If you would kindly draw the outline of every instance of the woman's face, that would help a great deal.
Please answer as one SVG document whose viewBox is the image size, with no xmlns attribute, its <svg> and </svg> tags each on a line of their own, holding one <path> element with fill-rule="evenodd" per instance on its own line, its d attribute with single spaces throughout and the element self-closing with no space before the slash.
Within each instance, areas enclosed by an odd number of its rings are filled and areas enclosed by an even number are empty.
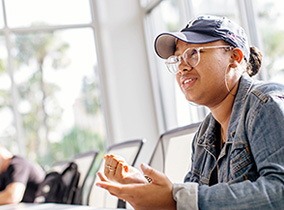
<svg viewBox="0 0 284 210">
<path fill-rule="evenodd" d="M 192 68 L 188 65 L 182 60 L 179 66 L 179 73 L 177 73 L 176 78 L 179 85 L 187 100 L 200 105 L 204 105 L 210 108 L 215 106 L 222 102 L 229 93 L 228 89 L 226 88 L 225 81 L 225 75 L 227 75 L 229 67 L 231 55 L 229 51 L 224 48 L 217 48 L 213 49 L 200 49 L 200 61 L 198 65 Z M 197 47 L 218 46 L 229 45 L 222 41 L 218 41 L 204 44 L 190 44 L 179 40 L 176 45 L 175 55 L 182 55 L 184 51 L 190 47 Z M 230 85 L 230 78 L 227 77 L 227 81 Z"/>
</svg>

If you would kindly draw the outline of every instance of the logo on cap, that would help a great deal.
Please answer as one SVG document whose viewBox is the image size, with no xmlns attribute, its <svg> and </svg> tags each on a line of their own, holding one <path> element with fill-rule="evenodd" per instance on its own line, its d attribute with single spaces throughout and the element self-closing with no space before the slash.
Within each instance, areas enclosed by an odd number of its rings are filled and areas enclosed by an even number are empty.
<svg viewBox="0 0 284 210">
<path fill-rule="evenodd" d="M 228 38 L 235 42 L 236 41 L 236 37 L 235 34 L 230 31 L 227 31 L 227 34 L 226 34 Z"/>
</svg>

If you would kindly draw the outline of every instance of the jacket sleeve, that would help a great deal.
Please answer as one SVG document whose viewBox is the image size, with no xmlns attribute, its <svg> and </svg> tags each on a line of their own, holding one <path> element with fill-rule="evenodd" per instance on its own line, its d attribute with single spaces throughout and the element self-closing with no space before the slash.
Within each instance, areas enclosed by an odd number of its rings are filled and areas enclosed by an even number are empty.
<svg viewBox="0 0 284 210">
<path fill-rule="evenodd" d="M 173 197 L 177 204 L 177 210 L 198 210 L 198 184 L 196 183 L 191 182 L 191 183 L 178 184 L 174 184 L 173 187 Z"/>
</svg>

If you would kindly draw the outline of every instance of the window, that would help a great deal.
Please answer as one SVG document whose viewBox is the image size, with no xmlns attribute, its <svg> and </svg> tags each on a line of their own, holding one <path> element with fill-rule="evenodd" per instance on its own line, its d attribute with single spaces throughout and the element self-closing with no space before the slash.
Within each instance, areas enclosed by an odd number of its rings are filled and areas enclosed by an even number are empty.
<svg viewBox="0 0 284 210">
<path fill-rule="evenodd" d="M 226 16 L 232 20 L 239 22 L 238 5 L 236 1 L 236 0 L 231 1 L 223 0 L 216 0 L 212 1 L 208 0 L 199 0 L 195 1 L 192 1 L 192 11 L 194 12 L 193 16 L 208 14 L 213 15 L 222 16 L 222 15 Z"/>
<path fill-rule="evenodd" d="M 7 20 L 9 27 L 28 27 L 34 24 L 43 25 L 63 25 L 91 23 L 91 16 L 89 4 L 89 0 L 60 0 L 59 2 L 56 0 L 24 0 L 26 1 L 18 0 L 10 0 L 6 1 L 5 0 L 7 16 Z"/>
<path fill-rule="evenodd" d="M 284 16 L 283 8 L 284 4 L 283 1 L 277 0 L 257 0 L 255 2 L 258 31 L 260 35 L 262 43 L 261 50 L 263 53 L 264 58 L 263 60 L 266 71 L 267 79 L 284 84 L 284 66 L 283 62 L 284 56 L 284 24 L 283 26 Z"/>
<path fill-rule="evenodd" d="M 2 10 L 3 12 L 2 5 L 1 3 L 0 5 L 0 12 L 1 10 L 0 17 L 0 29 L 4 27 L 4 20 L 3 17 L 4 19 L 3 15 Z"/>
<path fill-rule="evenodd" d="M 158 33 L 169 31 L 176 31 L 180 29 L 185 21 L 181 21 L 181 17 L 179 11 L 179 1 L 171 0 L 166 0 L 161 2 L 158 6 L 153 9 L 146 18 L 146 21 L 149 33 L 148 32 L 149 52 L 149 59 L 152 60 L 152 69 L 151 69 L 153 78 L 154 88 L 158 89 L 159 94 L 155 97 L 160 99 L 160 104 L 157 110 L 161 112 L 162 119 L 160 119 L 160 123 L 164 125 L 162 132 L 171 128 L 176 127 L 179 119 L 179 117 L 188 117 L 188 115 L 185 115 L 185 111 L 189 111 L 187 104 L 185 109 L 180 107 L 182 103 L 176 104 L 176 101 L 182 97 L 175 81 L 175 76 L 168 73 L 165 66 L 164 61 L 157 57 L 153 49 L 153 41 Z M 184 112 L 180 115 L 177 113 L 173 112 L 173 110 L 182 110 Z"/>
<path fill-rule="evenodd" d="M 0 143 L 4 145 L 14 153 L 26 156 L 30 159 L 38 161 L 43 166 L 50 166 L 58 160 L 70 159 L 76 154 L 93 149 L 104 150 L 105 127 L 100 98 L 101 98 L 96 50 L 90 5 L 88 0 L 10 0 L 4 2 L 1 14 L 7 14 L 7 27 L 0 30 L 0 115 L 3 120 L 0 124 Z"/>
</svg>

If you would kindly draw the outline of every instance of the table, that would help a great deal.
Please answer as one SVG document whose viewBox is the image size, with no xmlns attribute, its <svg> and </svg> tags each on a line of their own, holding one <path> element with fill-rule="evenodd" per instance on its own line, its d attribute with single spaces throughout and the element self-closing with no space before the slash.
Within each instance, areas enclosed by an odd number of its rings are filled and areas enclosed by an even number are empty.
<svg viewBox="0 0 284 210">
<path fill-rule="evenodd" d="M 5 205 L 0 206 L 0 210 L 112 210 L 114 209 L 101 208 L 97 208 L 89 206 L 79 205 L 60 204 L 54 203 L 44 203 L 40 204 L 32 203 L 21 203 L 17 204 L 13 204 Z M 118 210 L 117 208 L 116 210 Z"/>
</svg>

